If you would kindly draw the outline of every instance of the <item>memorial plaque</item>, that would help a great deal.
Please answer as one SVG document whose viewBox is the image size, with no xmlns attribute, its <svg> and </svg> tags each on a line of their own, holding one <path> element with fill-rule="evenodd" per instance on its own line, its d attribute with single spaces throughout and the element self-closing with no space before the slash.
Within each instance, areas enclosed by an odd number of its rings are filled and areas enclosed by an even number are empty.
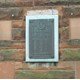
<svg viewBox="0 0 80 80">
<path fill-rule="evenodd" d="M 49 58 L 54 58 L 54 19 L 39 19 L 35 20 L 29 20 L 29 56 L 32 60 L 32 58 L 35 59 L 49 59 L 47 58 L 51 59 Z"/>
<path fill-rule="evenodd" d="M 59 36 L 58 31 L 58 15 L 44 15 L 40 16 L 41 15 L 37 16 L 26 16 L 26 62 L 58 62 L 58 57 L 59 59 L 58 53 L 59 51 L 58 46 L 59 48 L 58 43 L 59 45 L 58 40 L 59 37 L 58 34 Z"/>
</svg>

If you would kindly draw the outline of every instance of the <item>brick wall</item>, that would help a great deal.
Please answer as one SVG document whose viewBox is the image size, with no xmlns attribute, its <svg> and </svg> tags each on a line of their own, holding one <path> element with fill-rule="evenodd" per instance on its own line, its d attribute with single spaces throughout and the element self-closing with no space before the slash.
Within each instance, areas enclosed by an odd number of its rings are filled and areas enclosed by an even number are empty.
<svg viewBox="0 0 80 80">
<path fill-rule="evenodd" d="M 7 79 L 12 78 L 19 79 L 23 79 L 23 78 L 27 79 L 31 78 L 29 79 L 46 79 L 44 78 L 51 79 L 76 79 L 74 78 L 80 79 L 80 75 L 79 77 L 80 71 L 80 0 L 59 0 L 0 0 L 0 79 L 6 78 Z M 27 11 L 36 10 L 49 10 L 47 9 L 54 10 L 52 9 L 57 9 L 59 12 L 59 62 L 57 63 L 26 63 L 25 60 L 25 16 L 27 15 Z"/>
</svg>

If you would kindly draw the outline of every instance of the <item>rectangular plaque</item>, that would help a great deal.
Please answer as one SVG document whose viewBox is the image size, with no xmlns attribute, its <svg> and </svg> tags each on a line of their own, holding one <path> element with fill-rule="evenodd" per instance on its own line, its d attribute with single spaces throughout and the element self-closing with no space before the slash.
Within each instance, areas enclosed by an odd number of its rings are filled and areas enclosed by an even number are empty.
<svg viewBox="0 0 80 80">
<path fill-rule="evenodd" d="M 58 53 L 59 49 L 58 51 L 58 43 L 59 45 L 58 40 L 58 15 L 44 15 L 42 16 L 26 16 L 26 62 L 58 62 L 58 57 L 59 59 Z"/>
<path fill-rule="evenodd" d="M 54 40 L 54 19 L 37 19 L 35 20 L 29 20 L 29 57 L 35 59 L 44 59 L 53 58 L 54 56 L 54 42 L 53 44 Z"/>
</svg>

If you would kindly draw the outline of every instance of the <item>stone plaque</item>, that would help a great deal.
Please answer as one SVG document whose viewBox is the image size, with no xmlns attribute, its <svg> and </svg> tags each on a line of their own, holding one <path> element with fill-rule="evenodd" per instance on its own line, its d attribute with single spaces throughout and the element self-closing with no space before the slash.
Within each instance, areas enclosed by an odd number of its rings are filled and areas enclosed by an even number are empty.
<svg viewBox="0 0 80 80">
<path fill-rule="evenodd" d="M 38 19 L 36 20 L 29 20 L 29 57 L 35 59 L 44 59 L 53 58 L 54 56 L 54 42 L 53 44 L 54 40 L 54 19 Z"/>
<path fill-rule="evenodd" d="M 38 15 L 36 16 L 26 16 L 26 62 L 58 62 L 58 56 L 59 58 L 58 53 L 59 50 L 58 49 L 58 43 L 59 45 L 58 40 L 58 15 L 41 15 L 43 16 Z"/>
</svg>

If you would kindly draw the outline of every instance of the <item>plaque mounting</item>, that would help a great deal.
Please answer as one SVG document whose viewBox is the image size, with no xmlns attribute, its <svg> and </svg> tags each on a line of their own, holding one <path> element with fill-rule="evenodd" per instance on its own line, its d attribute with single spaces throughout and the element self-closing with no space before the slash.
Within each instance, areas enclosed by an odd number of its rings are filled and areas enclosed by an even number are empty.
<svg viewBox="0 0 80 80">
<path fill-rule="evenodd" d="M 42 16 L 26 16 L 26 62 L 58 62 L 58 15 L 44 15 Z"/>
</svg>

